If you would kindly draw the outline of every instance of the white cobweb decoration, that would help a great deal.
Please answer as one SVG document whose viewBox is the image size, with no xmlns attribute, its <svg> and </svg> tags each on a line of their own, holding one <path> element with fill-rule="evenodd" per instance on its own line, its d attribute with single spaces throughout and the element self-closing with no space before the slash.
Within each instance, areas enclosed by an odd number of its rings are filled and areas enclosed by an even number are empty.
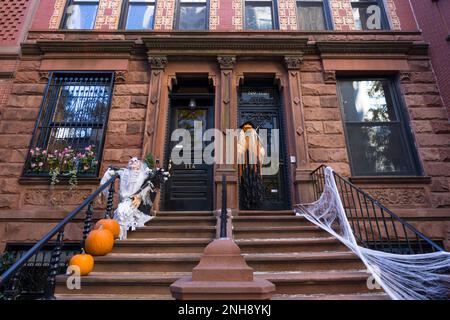
<svg viewBox="0 0 450 320">
<path fill-rule="evenodd" d="M 399 300 L 419 300 L 450 299 L 450 253 L 444 251 L 422 254 L 410 254 L 406 255 L 389 253 L 365 248 L 358 245 L 345 212 L 334 178 L 332 169 L 328 167 L 325 170 L 325 183 L 321 197 L 315 203 L 299 205 L 295 210 L 297 216 L 302 216 L 331 234 L 343 243 L 359 257 L 377 282 L 392 299 Z"/>
</svg>

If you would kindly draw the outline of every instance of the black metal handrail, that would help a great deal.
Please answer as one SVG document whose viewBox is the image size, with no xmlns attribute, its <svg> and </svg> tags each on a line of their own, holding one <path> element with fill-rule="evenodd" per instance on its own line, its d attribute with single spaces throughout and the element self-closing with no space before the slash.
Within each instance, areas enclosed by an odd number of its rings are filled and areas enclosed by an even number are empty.
<svg viewBox="0 0 450 320">
<path fill-rule="evenodd" d="M 440 251 L 444 251 L 444 249 L 420 232 L 413 226 L 391 211 L 370 195 L 334 171 L 333 174 L 346 215 L 351 225 L 353 233 L 358 243 L 364 247 L 387 252 L 402 254 L 416 254 Z M 315 200 L 318 200 L 323 192 L 325 184 L 325 165 L 322 165 L 311 173 L 313 184 Z"/>
<path fill-rule="evenodd" d="M 226 238 L 227 236 L 227 222 L 228 218 L 227 207 L 227 195 L 226 180 L 226 176 L 222 174 L 222 205 L 220 217 L 220 238 Z"/>
<path fill-rule="evenodd" d="M 105 217 L 111 217 L 113 205 L 113 200 L 115 191 L 114 186 L 115 182 L 119 175 L 116 174 L 102 185 L 82 202 L 78 207 L 73 210 L 60 222 L 52 229 L 5 272 L 0 277 L 0 288 L 5 287 L 4 295 L 8 299 L 12 300 L 17 298 L 20 294 L 19 280 L 21 271 L 33 256 L 36 256 L 44 245 L 49 244 L 51 239 L 56 237 L 49 265 L 49 271 L 47 279 L 47 285 L 45 289 L 45 294 L 44 298 L 49 299 L 54 299 L 55 281 L 60 265 L 60 261 L 64 237 L 64 230 L 67 224 L 71 222 L 83 209 L 87 207 L 84 222 L 81 247 L 84 247 L 84 242 L 91 229 L 93 220 L 93 204 L 97 196 L 101 194 L 105 189 L 109 187 L 105 215 Z"/>
</svg>

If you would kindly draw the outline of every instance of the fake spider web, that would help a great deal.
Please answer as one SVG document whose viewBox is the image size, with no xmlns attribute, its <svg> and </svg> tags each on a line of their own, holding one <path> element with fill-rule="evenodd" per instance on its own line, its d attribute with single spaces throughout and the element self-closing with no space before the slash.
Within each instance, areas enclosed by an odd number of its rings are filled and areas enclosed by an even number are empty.
<svg viewBox="0 0 450 320">
<path fill-rule="evenodd" d="M 347 217 L 335 182 L 332 169 L 328 167 L 325 170 L 325 182 L 323 192 L 320 198 L 314 203 L 298 205 L 295 209 L 296 216 L 302 216 L 331 234 L 343 243 L 359 257 L 377 282 L 392 299 L 399 300 L 419 300 L 450 299 L 450 253 L 444 251 L 422 254 L 395 254 L 369 249 L 358 245 Z"/>
</svg>

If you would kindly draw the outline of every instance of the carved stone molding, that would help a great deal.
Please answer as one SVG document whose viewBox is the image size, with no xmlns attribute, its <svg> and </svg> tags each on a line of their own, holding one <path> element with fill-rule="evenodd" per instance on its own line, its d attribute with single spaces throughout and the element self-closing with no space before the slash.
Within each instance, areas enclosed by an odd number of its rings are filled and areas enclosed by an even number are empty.
<svg viewBox="0 0 450 320">
<path fill-rule="evenodd" d="M 217 59 L 221 69 L 233 69 L 236 63 L 236 56 L 218 56 Z"/>
<path fill-rule="evenodd" d="M 124 70 L 120 70 L 122 71 L 116 71 L 115 74 L 115 81 L 118 82 L 126 82 L 128 74 L 128 72 Z"/>
<path fill-rule="evenodd" d="M 409 72 L 400 72 L 400 79 L 401 83 L 411 83 L 411 73 Z"/>
<path fill-rule="evenodd" d="M 50 73 L 48 72 L 42 71 L 44 72 L 39 72 L 39 80 L 43 82 L 48 82 L 50 75 Z"/>
<path fill-rule="evenodd" d="M 336 84 L 336 72 L 334 71 L 324 71 L 323 73 L 323 77 L 325 84 Z"/>
<path fill-rule="evenodd" d="M 289 70 L 294 69 L 298 70 L 300 67 L 303 61 L 303 56 L 301 55 L 297 55 L 299 56 L 285 56 L 284 59 L 285 64 L 287 69 Z"/>
<path fill-rule="evenodd" d="M 149 64 L 150 62 L 151 69 L 165 69 L 165 68 L 167 65 L 168 61 L 167 56 L 149 56 L 148 58 Z"/>
</svg>

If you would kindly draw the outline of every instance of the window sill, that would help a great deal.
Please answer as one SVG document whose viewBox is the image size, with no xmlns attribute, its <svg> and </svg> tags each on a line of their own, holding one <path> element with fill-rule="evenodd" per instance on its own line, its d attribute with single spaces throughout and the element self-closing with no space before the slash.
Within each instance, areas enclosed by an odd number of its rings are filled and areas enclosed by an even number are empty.
<svg viewBox="0 0 450 320">
<path fill-rule="evenodd" d="M 18 179 L 19 184 L 24 185 L 50 185 L 50 177 L 46 176 L 37 177 L 35 176 L 23 176 Z M 100 178 L 96 177 L 77 177 L 78 186 L 79 185 L 86 185 L 99 184 L 100 182 Z M 58 177 L 59 182 L 55 185 L 69 185 L 69 177 Z"/>
<path fill-rule="evenodd" d="M 349 179 L 352 183 L 359 184 L 427 184 L 431 183 L 431 177 L 427 176 L 359 176 L 357 177 L 350 177 Z"/>
</svg>

